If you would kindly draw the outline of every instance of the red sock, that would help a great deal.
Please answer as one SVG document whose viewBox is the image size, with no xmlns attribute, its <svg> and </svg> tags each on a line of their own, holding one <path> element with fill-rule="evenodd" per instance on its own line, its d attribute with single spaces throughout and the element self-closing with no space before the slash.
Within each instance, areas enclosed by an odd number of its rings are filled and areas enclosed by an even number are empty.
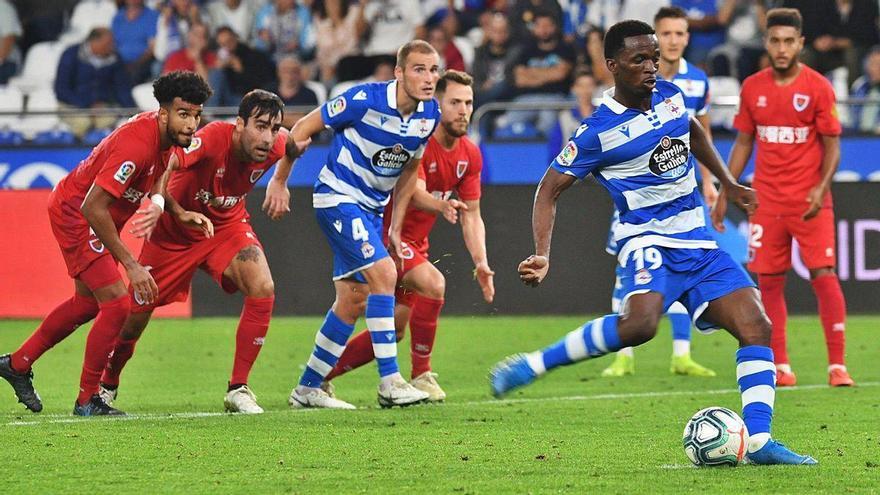
<svg viewBox="0 0 880 495">
<path fill-rule="evenodd" d="M 111 355 L 107 365 L 104 370 L 99 382 L 114 387 L 118 387 L 120 380 L 120 376 L 127 362 L 133 355 L 138 338 L 128 340 L 124 340 L 117 338 Z"/>
<path fill-rule="evenodd" d="M 336 377 L 370 362 L 374 359 L 374 355 L 372 343 L 370 335 L 368 331 L 364 330 L 349 340 L 343 353 L 340 357 L 336 365 L 324 379 L 328 381 Z"/>
<path fill-rule="evenodd" d="M 412 379 L 431 370 L 430 358 L 434 344 L 439 316 L 444 303 L 444 299 L 434 299 L 422 296 L 417 296 L 410 319 L 411 345 Z"/>
<path fill-rule="evenodd" d="M 117 337 L 129 313 L 130 305 L 130 297 L 127 293 L 119 298 L 97 304 L 99 305 L 99 311 L 96 320 L 87 337 L 79 393 L 77 400 L 79 404 L 84 404 L 97 392 L 101 376 L 107 364 Z"/>
<path fill-rule="evenodd" d="M 230 384 L 247 384 L 248 376 L 259 353 L 262 348 L 269 326 L 274 303 L 274 296 L 265 298 L 245 297 L 244 303 L 236 335 L 236 344 L 234 362 L 230 380 Z"/>
<path fill-rule="evenodd" d="M 787 308 L 784 294 L 785 282 L 785 275 L 758 275 L 758 282 L 765 311 L 772 324 L 771 346 L 776 364 L 789 364 L 789 358 L 787 353 L 786 338 Z"/>
<path fill-rule="evenodd" d="M 846 309 L 845 300 L 836 274 L 833 273 L 817 277 L 811 281 L 817 299 L 819 315 L 823 326 L 828 353 L 829 364 L 835 364 L 844 365 L 845 343 L 845 329 Z"/>
<path fill-rule="evenodd" d="M 68 336 L 79 326 L 95 318 L 98 312 L 98 305 L 96 299 L 76 294 L 53 309 L 36 330 L 21 346 L 18 350 L 11 354 L 11 364 L 13 369 L 19 372 L 27 372 L 33 364 L 41 355 Z"/>
</svg>

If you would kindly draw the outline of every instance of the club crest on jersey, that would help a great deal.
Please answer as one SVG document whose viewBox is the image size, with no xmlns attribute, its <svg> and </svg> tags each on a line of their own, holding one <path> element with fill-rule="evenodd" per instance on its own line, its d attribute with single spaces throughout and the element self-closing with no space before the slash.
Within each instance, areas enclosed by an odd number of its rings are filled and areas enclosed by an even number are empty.
<svg viewBox="0 0 880 495">
<path fill-rule="evenodd" d="M 364 242 L 361 247 L 361 251 L 364 258 L 367 259 L 371 258 L 375 253 L 375 248 L 368 242 Z"/>
<path fill-rule="evenodd" d="M 266 170 L 255 170 L 251 172 L 250 177 L 249 179 L 252 184 L 257 182 Z"/>
<path fill-rule="evenodd" d="M 411 156 L 409 152 L 399 143 L 391 147 L 381 149 L 374 154 L 371 161 L 375 172 L 380 175 L 387 176 L 393 176 L 397 175 L 399 170 L 410 160 Z"/>
<path fill-rule="evenodd" d="M 636 285 L 642 285 L 649 284 L 652 280 L 652 276 L 647 268 L 642 268 L 636 272 L 634 281 Z"/>
<path fill-rule="evenodd" d="M 668 97 L 665 101 L 668 110 L 673 117 L 676 118 L 680 117 L 682 114 L 682 109 L 671 100 Z"/>
<path fill-rule="evenodd" d="M 437 165 L 436 161 L 433 161 L 429 164 L 428 169 L 428 173 L 436 173 L 437 171 Z"/>
<path fill-rule="evenodd" d="M 651 154 L 649 161 L 649 169 L 653 174 L 664 178 L 673 179 L 682 176 L 686 171 L 686 166 L 689 155 L 689 151 L 687 146 L 681 139 L 673 139 L 668 136 L 664 136 L 658 145 Z"/>
<path fill-rule="evenodd" d="M 793 96 L 793 105 L 796 111 L 800 112 L 806 109 L 809 104 L 810 100 L 809 95 L 799 94 L 801 93 L 795 93 Z"/>
<path fill-rule="evenodd" d="M 327 109 L 329 117 L 334 117 L 344 111 L 346 107 L 346 99 L 342 96 L 340 96 L 327 103 Z"/>
<path fill-rule="evenodd" d="M 577 156 L 578 151 L 577 147 L 573 141 L 569 141 L 557 157 L 556 160 L 561 166 L 569 167 L 574 161 Z"/>
<path fill-rule="evenodd" d="M 760 95 L 756 103 L 756 106 L 759 107 L 764 108 L 762 107 L 767 107 L 767 100 L 766 96 L 762 95 Z"/>
<path fill-rule="evenodd" d="M 431 130 L 427 119 L 421 118 L 418 125 L 418 130 L 420 137 L 425 137 L 429 134 Z"/>
<path fill-rule="evenodd" d="M 191 142 L 190 146 L 184 149 L 185 154 L 189 154 L 196 150 L 200 148 L 202 143 L 202 139 L 199 137 L 194 137 Z"/>
<path fill-rule="evenodd" d="M 105 248 L 101 240 L 97 238 L 93 238 L 88 241 L 89 246 L 94 252 L 99 253 L 104 253 Z"/>
<path fill-rule="evenodd" d="M 457 162 L 456 173 L 456 174 L 458 178 L 462 178 L 466 171 L 468 167 L 469 163 L 467 160 L 461 160 Z"/>
<path fill-rule="evenodd" d="M 122 163 L 117 171 L 114 175 L 114 179 L 121 184 L 125 184 L 128 180 L 134 173 L 136 169 L 135 163 L 131 161 L 127 161 Z"/>
</svg>

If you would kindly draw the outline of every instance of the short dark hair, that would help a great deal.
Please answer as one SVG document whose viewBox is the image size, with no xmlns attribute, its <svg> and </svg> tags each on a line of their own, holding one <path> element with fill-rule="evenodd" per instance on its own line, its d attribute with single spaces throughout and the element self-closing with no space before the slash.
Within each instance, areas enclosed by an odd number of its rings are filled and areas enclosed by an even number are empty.
<svg viewBox="0 0 880 495">
<path fill-rule="evenodd" d="M 655 26 L 657 22 L 663 19 L 669 18 L 678 19 L 683 19 L 687 20 L 687 15 L 684 10 L 679 7 L 673 6 L 669 7 L 664 7 L 660 8 L 654 17 Z"/>
<path fill-rule="evenodd" d="M 774 26 L 787 26 L 794 27 L 798 32 L 802 31 L 803 20 L 801 14 L 797 9 L 791 8 L 775 8 L 768 10 L 766 18 L 766 28 L 768 29 Z"/>
<path fill-rule="evenodd" d="M 595 76 L 591 69 L 587 67 L 581 67 L 576 70 L 574 74 L 572 79 L 572 83 L 576 82 L 578 78 L 583 77 L 589 77 L 595 80 Z"/>
<path fill-rule="evenodd" d="M 109 34 L 112 35 L 112 31 L 106 27 L 96 27 L 91 29 L 86 38 L 85 42 L 90 42 L 101 38 Z"/>
<path fill-rule="evenodd" d="M 208 83 L 197 73 L 190 71 L 174 71 L 163 75 L 156 79 L 153 83 L 153 94 L 157 101 L 163 106 L 171 104 L 176 97 L 180 98 L 184 101 L 191 104 L 200 105 L 204 104 L 213 92 Z"/>
<path fill-rule="evenodd" d="M 538 8 L 533 11 L 533 20 L 537 20 L 539 18 L 547 18 L 551 20 L 557 27 L 559 23 L 556 17 L 549 9 L 543 8 Z"/>
<path fill-rule="evenodd" d="M 438 81 L 436 86 L 435 93 L 439 96 L 446 92 L 447 87 L 450 82 L 472 87 L 473 83 L 473 77 L 464 72 L 451 69 L 448 69 Z"/>
<path fill-rule="evenodd" d="M 610 27 L 605 35 L 604 42 L 604 55 L 606 59 L 614 59 L 624 47 L 626 38 L 645 35 L 651 35 L 655 33 L 652 27 L 644 22 L 636 20 L 626 20 L 617 23 Z"/>
<path fill-rule="evenodd" d="M 238 107 L 238 116 L 243 119 L 246 124 L 250 117 L 256 118 L 265 115 L 272 117 L 280 115 L 283 121 L 284 104 L 279 96 L 272 92 L 260 89 L 255 89 L 245 94 Z"/>
<path fill-rule="evenodd" d="M 214 35 L 217 36 L 224 32 L 228 32 L 229 33 L 237 39 L 238 39 L 238 35 L 231 27 L 227 25 L 223 25 L 216 29 Z"/>
<path fill-rule="evenodd" d="M 397 53 L 396 62 L 396 67 L 404 68 L 407 60 L 410 53 L 437 54 L 436 50 L 431 45 L 425 41 L 416 39 L 406 43 L 400 47 Z"/>
</svg>

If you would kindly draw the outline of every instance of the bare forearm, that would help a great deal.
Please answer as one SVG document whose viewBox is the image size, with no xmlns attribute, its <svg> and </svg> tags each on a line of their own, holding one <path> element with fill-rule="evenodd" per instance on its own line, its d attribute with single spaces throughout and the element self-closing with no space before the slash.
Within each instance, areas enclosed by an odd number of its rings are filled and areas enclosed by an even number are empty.
<svg viewBox="0 0 880 495">
<path fill-rule="evenodd" d="M 741 139 L 738 137 L 731 149 L 728 161 L 729 170 L 731 175 L 738 180 L 746 166 L 752 152 L 752 145 L 751 140 L 747 138 Z"/>
<path fill-rule="evenodd" d="M 270 180 L 276 182 L 280 185 L 286 186 L 293 167 L 294 161 L 286 155 L 280 159 L 276 165 L 272 176 Z"/>
<path fill-rule="evenodd" d="M 413 192 L 411 200 L 411 206 L 418 209 L 431 213 L 438 214 L 442 212 L 443 203 L 435 198 L 425 190 L 417 187 L 415 191 Z"/>
<path fill-rule="evenodd" d="M 401 231 L 406 210 L 417 187 L 417 179 L 418 161 L 416 160 L 414 165 L 410 164 L 402 173 L 395 187 L 393 194 L 393 207 L 391 223 L 391 231 Z"/>
<path fill-rule="evenodd" d="M 702 127 L 696 119 L 691 119 L 691 150 L 697 160 L 701 163 L 725 186 L 736 181 L 729 171 L 724 165 L 720 157 Z"/>
<path fill-rule="evenodd" d="M 465 244 L 467 249 L 471 256 L 475 266 L 483 263 L 487 263 L 485 236 L 485 226 L 480 214 L 468 211 L 462 213 L 462 231 Z"/>
<path fill-rule="evenodd" d="M 821 180 L 819 185 L 825 189 L 829 189 L 834 176 L 838 169 L 840 161 L 840 154 L 839 137 L 834 137 L 822 136 L 824 148 L 821 170 Z"/>
</svg>

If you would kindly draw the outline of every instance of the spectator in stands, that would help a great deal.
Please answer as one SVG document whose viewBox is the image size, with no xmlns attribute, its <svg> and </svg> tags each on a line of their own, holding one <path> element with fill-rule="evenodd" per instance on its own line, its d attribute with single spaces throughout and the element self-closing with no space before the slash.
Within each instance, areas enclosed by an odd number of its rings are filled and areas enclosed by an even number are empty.
<svg viewBox="0 0 880 495">
<path fill-rule="evenodd" d="M 69 28 L 61 40 L 73 43 L 78 43 L 84 40 L 90 31 L 96 27 L 111 27 L 113 19 L 117 11 L 117 3 L 113 0 L 80 0 L 74 9 L 69 22 Z"/>
<path fill-rule="evenodd" d="M 276 0 L 264 6 L 257 14 L 252 35 L 254 48 L 269 54 L 276 62 L 283 57 L 292 55 L 304 59 L 311 59 L 314 55 L 315 40 L 312 28 L 311 12 L 308 8 L 294 0 Z"/>
<path fill-rule="evenodd" d="M 538 13 L 548 16 L 552 19 L 556 26 L 562 26 L 563 16 L 561 6 L 557 0 L 511 0 L 512 4 L 508 10 L 508 16 L 510 24 L 512 39 L 521 42 L 530 39 L 534 31 L 534 24 Z"/>
<path fill-rule="evenodd" d="M 575 53 L 573 47 L 561 39 L 556 19 L 552 13 L 538 10 L 534 17 L 532 38 L 519 55 L 513 72 L 515 90 L 518 95 L 513 100 L 517 102 L 556 102 L 565 98 L 570 88 L 570 77 L 575 61 Z M 537 117 L 536 128 L 542 134 L 547 135 L 556 121 L 557 111 L 550 109 L 543 110 L 511 111 L 502 116 L 502 123 L 514 125 L 534 121 Z"/>
<path fill-rule="evenodd" d="M 119 57 L 125 65 L 134 84 L 142 83 L 151 77 L 151 64 L 153 60 L 153 48 L 159 16 L 155 10 L 145 7 L 144 0 L 125 0 L 112 21 L 112 30 Z"/>
<path fill-rule="evenodd" d="M 396 63 L 392 60 L 383 58 L 378 60 L 374 68 L 372 73 L 365 78 L 358 80 L 351 80 L 338 83 L 331 89 L 329 97 L 333 98 L 340 95 L 349 89 L 359 84 L 371 82 L 380 82 L 389 81 L 395 78 L 394 71 Z"/>
<path fill-rule="evenodd" d="M 106 28 L 94 28 L 83 43 L 69 47 L 63 53 L 60 60 L 54 85 L 55 92 L 61 108 L 100 108 L 113 106 L 134 107 L 135 103 L 131 94 L 132 86 L 124 65 L 114 48 L 114 40 L 112 32 Z M 114 115 L 91 118 L 87 116 L 63 116 L 64 121 L 71 127 L 71 131 L 78 137 L 83 137 L 91 127 L 106 128 L 113 126 L 118 117 Z"/>
<path fill-rule="evenodd" d="M 438 24 L 429 29 L 427 40 L 439 55 L 441 70 L 451 69 L 461 71 L 466 71 L 464 60 L 461 53 L 449 37 L 446 31 L 442 25 Z"/>
<path fill-rule="evenodd" d="M 293 106 L 308 107 L 308 111 L 318 105 L 318 98 L 314 91 L 304 85 L 303 71 L 301 62 L 293 56 L 287 56 L 278 61 L 277 74 L 278 83 L 270 89 L 277 94 L 287 106 Z M 289 128 L 307 112 L 295 112 L 286 108 L 282 125 Z"/>
<path fill-rule="evenodd" d="M 488 102 L 509 99 L 511 88 L 508 81 L 512 80 L 513 68 L 518 56 L 518 51 L 510 39 L 509 24 L 506 16 L 497 12 L 492 17 L 485 30 L 485 42 L 476 50 L 473 69 L 475 96 L 475 107 Z"/>
<path fill-rule="evenodd" d="M 332 86 L 336 80 L 336 66 L 343 57 L 358 54 L 358 38 L 355 34 L 360 5 L 350 3 L 346 0 L 316 0 L 315 6 L 314 28 L 316 35 L 316 58 L 319 70 L 319 78 L 326 86 Z"/>
<path fill-rule="evenodd" d="M 593 104 L 596 88 L 596 82 L 589 70 L 581 69 L 576 72 L 571 89 L 571 93 L 575 99 L 574 105 L 569 109 L 560 111 L 558 115 L 558 120 L 548 136 L 548 161 L 552 161 L 562 148 L 564 142 L 575 133 L 583 120 L 591 115 L 595 109 Z"/>
<path fill-rule="evenodd" d="M 188 32 L 193 25 L 202 23 L 198 5 L 192 0 L 170 0 L 162 9 L 156 32 L 153 53 L 155 58 L 160 61 L 164 61 L 169 54 L 185 47 Z"/>
<path fill-rule="evenodd" d="M 357 24 L 357 31 L 360 36 L 366 36 L 367 40 L 363 50 L 365 56 L 372 57 L 382 56 L 389 57 L 396 57 L 397 49 L 403 44 L 416 38 L 425 39 L 426 31 L 424 26 L 425 18 L 420 2 L 415 2 L 411 0 L 360 0 L 361 9 Z"/>
<path fill-rule="evenodd" d="M 239 41 L 237 34 L 226 25 L 217 29 L 216 40 L 218 46 L 217 57 L 217 68 L 210 71 L 209 81 L 214 91 L 213 96 L 207 101 L 207 106 L 237 106 L 244 94 L 253 89 L 266 87 L 271 84 L 274 78 L 275 69 L 271 60 L 262 52 L 254 49 Z"/>
<path fill-rule="evenodd" d="M 223 26 L 228 26 L 236 33 L 241 41 L 247 43 L 250 39 L 258 4 L 256 0 L 214 0 L 206 5 L 208 19 L 213 30 Z"/>
<path fill-rule="evenodd" d="M 687 13 L 690 38 L 685 55 L 686 59 L 695 64 L 705 67 L 708 60 L 708 54 L 714 48 L 724 43 L 726 25 L 719 16 L 719 0 L 672 0 L 671 4 L 682 9 Z M 656 6 L 653 10 L 656 14 Z"/>
<path fill-rule="evenodd" d="M 20 54 L 16 45 L 16 39 L 22 35 L 22 27 L 14 7 L 6 0 L 0 0 L 0 85 L 5 85 L 8 81 L 17 71 L 21 63 Z"/>
<path fill-rule="evenodd" d="M 764 0 L 724 0 L 720 7 L 718 17 L 721 24 L 727 25 L 726 36 L 726 42 L 713 49 L 709 54 L 707 65 L 714 76 L 729 76 L 736 77 L 741 81 L 756 71 L 759 59 L 764 52 L 763 39 L 766 23 L 766 8 Z"/>
<path fill-rule="evenodd" d="M 612 87 L 614 84 L 613 76 L 607 68 L 605 63 L 604 48 L 604 32 L 600 29 L 593 29 L 587 34 L 586 63 L 590 68 L 590 70 L 599 89 L 603 91 L 608 88 Z"/>
<path fill-rule="evenodd" d="M 855 81 L 852 87 L 850 96 L 854 98 L 868 98 L 874 100 L 880 99 L 880 47 L 874 47 L 867 55 L 864 61 L 864 74 Z M 880 134 L 880 105 L 873 103 L 869 104 L 852 106 L 852 127 L 860 131 L 871 133 Z"/>
<path fill-rule="evenodd" d="M 162 72 L 166 73 L 178 70 L 187 70 L 196 72 L 205 79 L 209 79 L 209 72 L 217 66 L 217 58 L 216 53 L 208 48 L 209 40 L 207 27 L 203 24 L 195 24 L 188 29 L 186 46 L 170 54 L 165 61 Z"/>
<path fill-rule="evenodd" d="M 12 4 L 18 8 L 18 18 L 22 27 L 22 34 L 17 43 L 22 54 L 26 54 L 35 43 L 57 41 L 64 28 L 64 24 L 77 0 L 11 0 Z"/>
</svg>

